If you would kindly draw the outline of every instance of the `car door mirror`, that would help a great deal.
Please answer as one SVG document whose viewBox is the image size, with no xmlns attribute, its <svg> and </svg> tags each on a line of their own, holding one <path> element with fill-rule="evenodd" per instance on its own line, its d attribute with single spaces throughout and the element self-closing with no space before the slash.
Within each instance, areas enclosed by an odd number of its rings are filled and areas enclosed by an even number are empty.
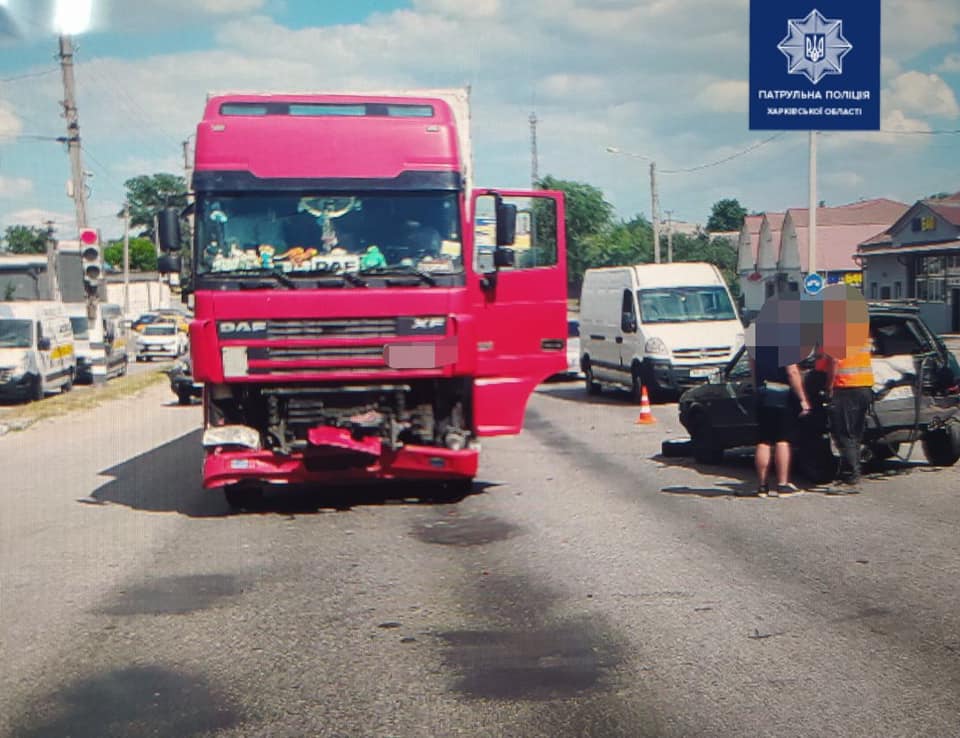
<svg viewBox="0 0 960 738">
<path fill-rule="evenodd" d="M 625 333 L 636 333 L 637 329 L 637 323 L 636 316 L 632 313 L 623 313 L 621 321 L 621 330 Z"/>
<path fill-rule="evenodd" d="M 50 338 L 45 337 L 41 337 L 38 341 L 38 349 L 41 351 L 49 351 L 51 348 L 51 342 Z"/>
</svg>

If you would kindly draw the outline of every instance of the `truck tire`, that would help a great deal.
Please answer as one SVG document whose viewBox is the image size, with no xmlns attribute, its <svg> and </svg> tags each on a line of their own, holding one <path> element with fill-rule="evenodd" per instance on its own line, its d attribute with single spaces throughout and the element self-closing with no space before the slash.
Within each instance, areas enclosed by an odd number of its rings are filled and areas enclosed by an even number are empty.
<svg viewBox="0 0 960 738">
<path fill-rule="evenodd" d="M 960 424 L 952 423 L 945 427 L 925 434 L 922 440 L 922 447 L 926 460 L 933 466 L 943 467 L 955 465 L 960 458 Z"/>
<path fill-rule="evenodd" d="M 262 507 L 264 495 L 263 488 L 258 485 L 247 483 L 235 483 L 224 487 L 224 493 L 226 501 L 232 511 L 240 511 L 244 510 L 251 511 L 256 510 Z"/>
<path fill-rule="evenodd" d="M 712 425 L 708 417 L 702 411 L 694 418 L 690 428 L 692 452 L 697 463 L 712 465 L 719 465 L 723 463 L 724 449 L 717 442 Z"/>
</svg>

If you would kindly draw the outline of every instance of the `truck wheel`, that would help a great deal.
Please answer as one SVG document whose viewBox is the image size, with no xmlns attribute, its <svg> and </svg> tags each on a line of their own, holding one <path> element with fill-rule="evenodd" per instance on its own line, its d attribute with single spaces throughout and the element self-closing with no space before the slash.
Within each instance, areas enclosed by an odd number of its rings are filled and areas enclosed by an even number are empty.
<svg viewBox="0 0 960 738">
<path fill-rule="evenodd" d="M 585 357 L 583 364 L 583 371 L 585 379 L 585 386 L 587 394 L 595 396 L 601 394 L 602 389 L 600 384 L 595 380 L 590 363 L 589 359 Z"/>
<path fill-rule="evenodd" d="M 235 483 L 224 487 L 224 493 L 227 504 L 234 511 L 246 510 L 250 511 L 255 510 L 262 506 L 264 495 L 263 488 L 258 485 L 247 483 Z"/>
<path fill-rule="evenodd" d="M 711 422 L 705 414 L 699 413 L 693 422 L 691 428 L 691 444 L 694 457 L 698 463 L 713 465 L 719 465 L 723 462 L 724 450 L 717 442 Z"/>
<path fill-rule="evenodd" d="M 922 446 L 925 457 L 932 466 L 953 466 L 960 458 L 960 424 L 952 423 L 946 427 L 925 434 L 922 440 Z"/>
</svg>

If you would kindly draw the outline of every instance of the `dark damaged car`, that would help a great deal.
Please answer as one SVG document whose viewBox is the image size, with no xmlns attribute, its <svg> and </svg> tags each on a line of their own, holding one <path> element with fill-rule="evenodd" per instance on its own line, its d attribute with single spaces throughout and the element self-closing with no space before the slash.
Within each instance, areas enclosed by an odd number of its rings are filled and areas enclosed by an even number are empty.
<svg viewBox="0 0 960 738">
<path fill-rule="evenodd" d="M 930 465 L 951 467 L 960 457 L 960 366 L 937 335 L 926 326 L 915 307 L 901 304 L 869 303 L 874 378 L 873 403 L 868 415 L 862 455 L 864 462 L 892 458 L 906 445 L 919 442 Z M 708 383 L 685 392 L 679 402 L 680 420 L 691 436 L 690 447 L 698 463 L 720 464 L 725 450 L 756 445 L 757 431 L 754 384 L 747 352 L 743 349 Z M 793 462 L 799 472 L 817 484 L 833 480 L 838 462 L 830 446 L 825 407 L 815 402 L 815 411 L 800 423 Z M 811 397 L 823 397 L 824 374 L 803 363 L 805 385 Z"/>
</svg>

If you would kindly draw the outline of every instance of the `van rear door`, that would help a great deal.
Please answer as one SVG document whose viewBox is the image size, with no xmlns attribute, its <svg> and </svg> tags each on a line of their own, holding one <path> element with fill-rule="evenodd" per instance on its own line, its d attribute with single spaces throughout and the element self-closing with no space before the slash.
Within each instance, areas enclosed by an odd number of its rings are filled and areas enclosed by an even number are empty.
<svg viewBox="0 0 960 738">
<path fill-rule="evenodd" d="M 564 200 L 560 191 L 474 190 L 471 201 L 472 229 L 469 239 L 475 274 L 471 278 L 470 295 L 476 344 L 476 364 L 473 403 L 474 428 L 478 435 L 499 435 L 520 433 L 527 400 L 538 383 L 566 370 L 567 285 Z M 493 266 L 497 251 L 496 216 L 498 200 L 502 205 L 516 206 L 516 234 L 512 244 L 499 246 L 501 256 L 512 250 L 513 265 Z"/>
</svg>

